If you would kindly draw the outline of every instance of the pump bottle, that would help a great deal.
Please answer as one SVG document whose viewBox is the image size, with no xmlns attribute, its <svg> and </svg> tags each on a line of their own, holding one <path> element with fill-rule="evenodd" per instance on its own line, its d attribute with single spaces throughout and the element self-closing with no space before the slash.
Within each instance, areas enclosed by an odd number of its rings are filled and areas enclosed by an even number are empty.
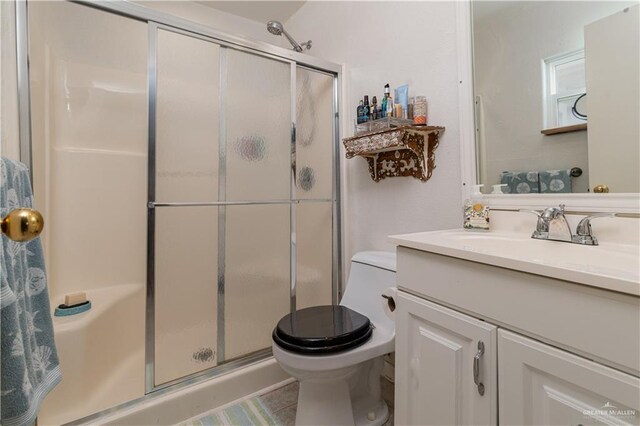
<svg viewBox="0 0 640 426">
<path fill-rule="evenodd" d="M 463 227 L 465 230 L 480 231 L 489 231 L 489 207 L 487 198 L 482 194 L 480 188 L 485 185 L 480 184 L 478 185 L 472 185 L 473 189 L 470 198 L 465 201 L 464 206 L 464 223 Z"/>
<path fill-rule="evenodd" d="M 491 194 L 495 195 L 499 195 L 504 194 L 503 190 L 502 189 L 503 187 L 507 187 L 509 185 L 505 184 L 495 184 L 494 186 L 493 184 L 493 189 L 491 193 Z"/>
</svg>

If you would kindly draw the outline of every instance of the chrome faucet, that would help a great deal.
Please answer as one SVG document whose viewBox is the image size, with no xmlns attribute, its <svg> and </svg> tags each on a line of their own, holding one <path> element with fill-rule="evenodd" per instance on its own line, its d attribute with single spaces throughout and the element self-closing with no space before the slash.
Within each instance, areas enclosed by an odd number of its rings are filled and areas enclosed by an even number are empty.
<svg viewBox="0 0 640 426">
<path fill-rule="evenodd" d="M 564 213 L 565 204 L 560 204 L 559 207 L 549 207 L 542 211 L 530 210 L 519 210 L 525 212 L 532 213 L 538 216 L 536 228 L 532 235 L 532 239 L 551 240 L 569 242 L 573 242 L 573 235 Z"/>
<path fill-rule="evenodd" d="M 522 209 L 518 211 L 532 213 L 538 216 L 536 228 L 531 237 L 535 239 L 561 241 L 584 245 L 598 245 L 598 241 L 592 232 L 591 224 L 591 220 L 601 217 L 614 217 L 617 213 L 599 213 L 585 217 L 577 224 L 575 236 L 572 232 L 564 213 L 565 205 L 561 204 L 559 207 L 551 207 L 547 208 L 542 211 Z"/>
</svg>

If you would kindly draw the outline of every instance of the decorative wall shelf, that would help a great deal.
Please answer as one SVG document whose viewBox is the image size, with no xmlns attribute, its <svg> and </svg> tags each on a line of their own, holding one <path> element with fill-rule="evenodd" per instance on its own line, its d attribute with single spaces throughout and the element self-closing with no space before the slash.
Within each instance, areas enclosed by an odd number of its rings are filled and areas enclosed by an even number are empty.
<svg viewBox="0 0 640 426">
<path fill-rule="evenodd" d="M 435 167 L 435 150 L 439 142 L 439 136 L 446 128 L 435 126 L 401 126 L 380 131 L 368 133 L 344 139 L 343 143 L 346 149 L 346 158 L 349 159 L 359 155 L 367 160 L 372 179 L 377 182 L 387 177 L 412 176 L 425 182 L 430 178 Z M 425 141 L 426 143 L 426 162 L 425 159 Z"/>
</svg>

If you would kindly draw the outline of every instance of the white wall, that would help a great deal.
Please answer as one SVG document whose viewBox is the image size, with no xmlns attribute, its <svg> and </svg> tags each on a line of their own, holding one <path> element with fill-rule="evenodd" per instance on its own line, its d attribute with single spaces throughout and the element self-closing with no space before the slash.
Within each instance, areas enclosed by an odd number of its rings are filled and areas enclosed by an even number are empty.
<svg viewBox="0 0 640 426">
<path fill-rule="evenodd" d="M 342 150 L 345 184 L 346 259 L 359 250 L 394 250 L 393 246 L 387 242 L 387 235 L 459 227 L 462 219 L 459 134 L 457 93 L 456 14 L 455 2 L 308 2 L 286 22 L 287 29 L 299 39 L 313 39 L 313 49 L 307 53 L 335 62 L 346 64 L 346 92 L 343 97 L 343 138 L 353 135 L 353 122 L 358 101 L 365 95 L 382 97 L 384 83 L 390 83 L 392 88 L 405 83 L 409 84 L 410 96 L 426 95 L 429 107 L 429 124 L 445 126 L 446 130 L 436 151 L 436 168 L 431 179 L 425 183 L 410 177 L 389 178 L 376 183 L 371 180 L 365 160 L 361 158 L 346 160 Z"/>
<path fill-rule="evenodd" d="M 482 130 L 488 159 L 484 165 L 482 181 L 487 185 L 499 183 L 499 173 L 506 170 L 536 170 L 581 167 L 585 174 L 574 180 L 573 192 L 586 192 L 588 187 L 588 155 L 586 131 L 545 136 L 540 133 L 543 128 L 543 85 L 541 60 L 557 54 L 584 48 L 584 25 L 620 10 L 631 2 L 601 1 L 573 2 L 561 1 L 557 2 L 519 2 L 507 5 L 499 2 L 474 2 L 474 16 L 481 14 L 482 19 L 474 19 L 474 65 L 476 93 L 482 97 L 483 111 Z"/>
</svg>

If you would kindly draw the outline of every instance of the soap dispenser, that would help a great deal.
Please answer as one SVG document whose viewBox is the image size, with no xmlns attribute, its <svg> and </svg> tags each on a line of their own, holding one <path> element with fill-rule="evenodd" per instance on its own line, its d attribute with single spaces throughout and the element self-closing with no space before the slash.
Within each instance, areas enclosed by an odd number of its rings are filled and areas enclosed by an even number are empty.
<svg viewBox="0 0 640 426">
<path fill-rule="evenodd" d="M 479 184 L 477 185 L 473 185 L 473 189 L 470 198 L 465 201 L 464 208 L 464 224 L 463 226 L 465 230 L 480 231 L 489 231 L 489 207 L 487 199 L 481 192 L 480 188 L 485 185 Z"/>
<path fill-rule="evenodd" d="M 509 185 L 505 184 L 496 184 L 492 186 L 493 188 L 492 192 L 490 193 L 493 195 L 501 195 L 505 193 L 502 191 L 502 187 L 506 187 Z"/>
</svg>

